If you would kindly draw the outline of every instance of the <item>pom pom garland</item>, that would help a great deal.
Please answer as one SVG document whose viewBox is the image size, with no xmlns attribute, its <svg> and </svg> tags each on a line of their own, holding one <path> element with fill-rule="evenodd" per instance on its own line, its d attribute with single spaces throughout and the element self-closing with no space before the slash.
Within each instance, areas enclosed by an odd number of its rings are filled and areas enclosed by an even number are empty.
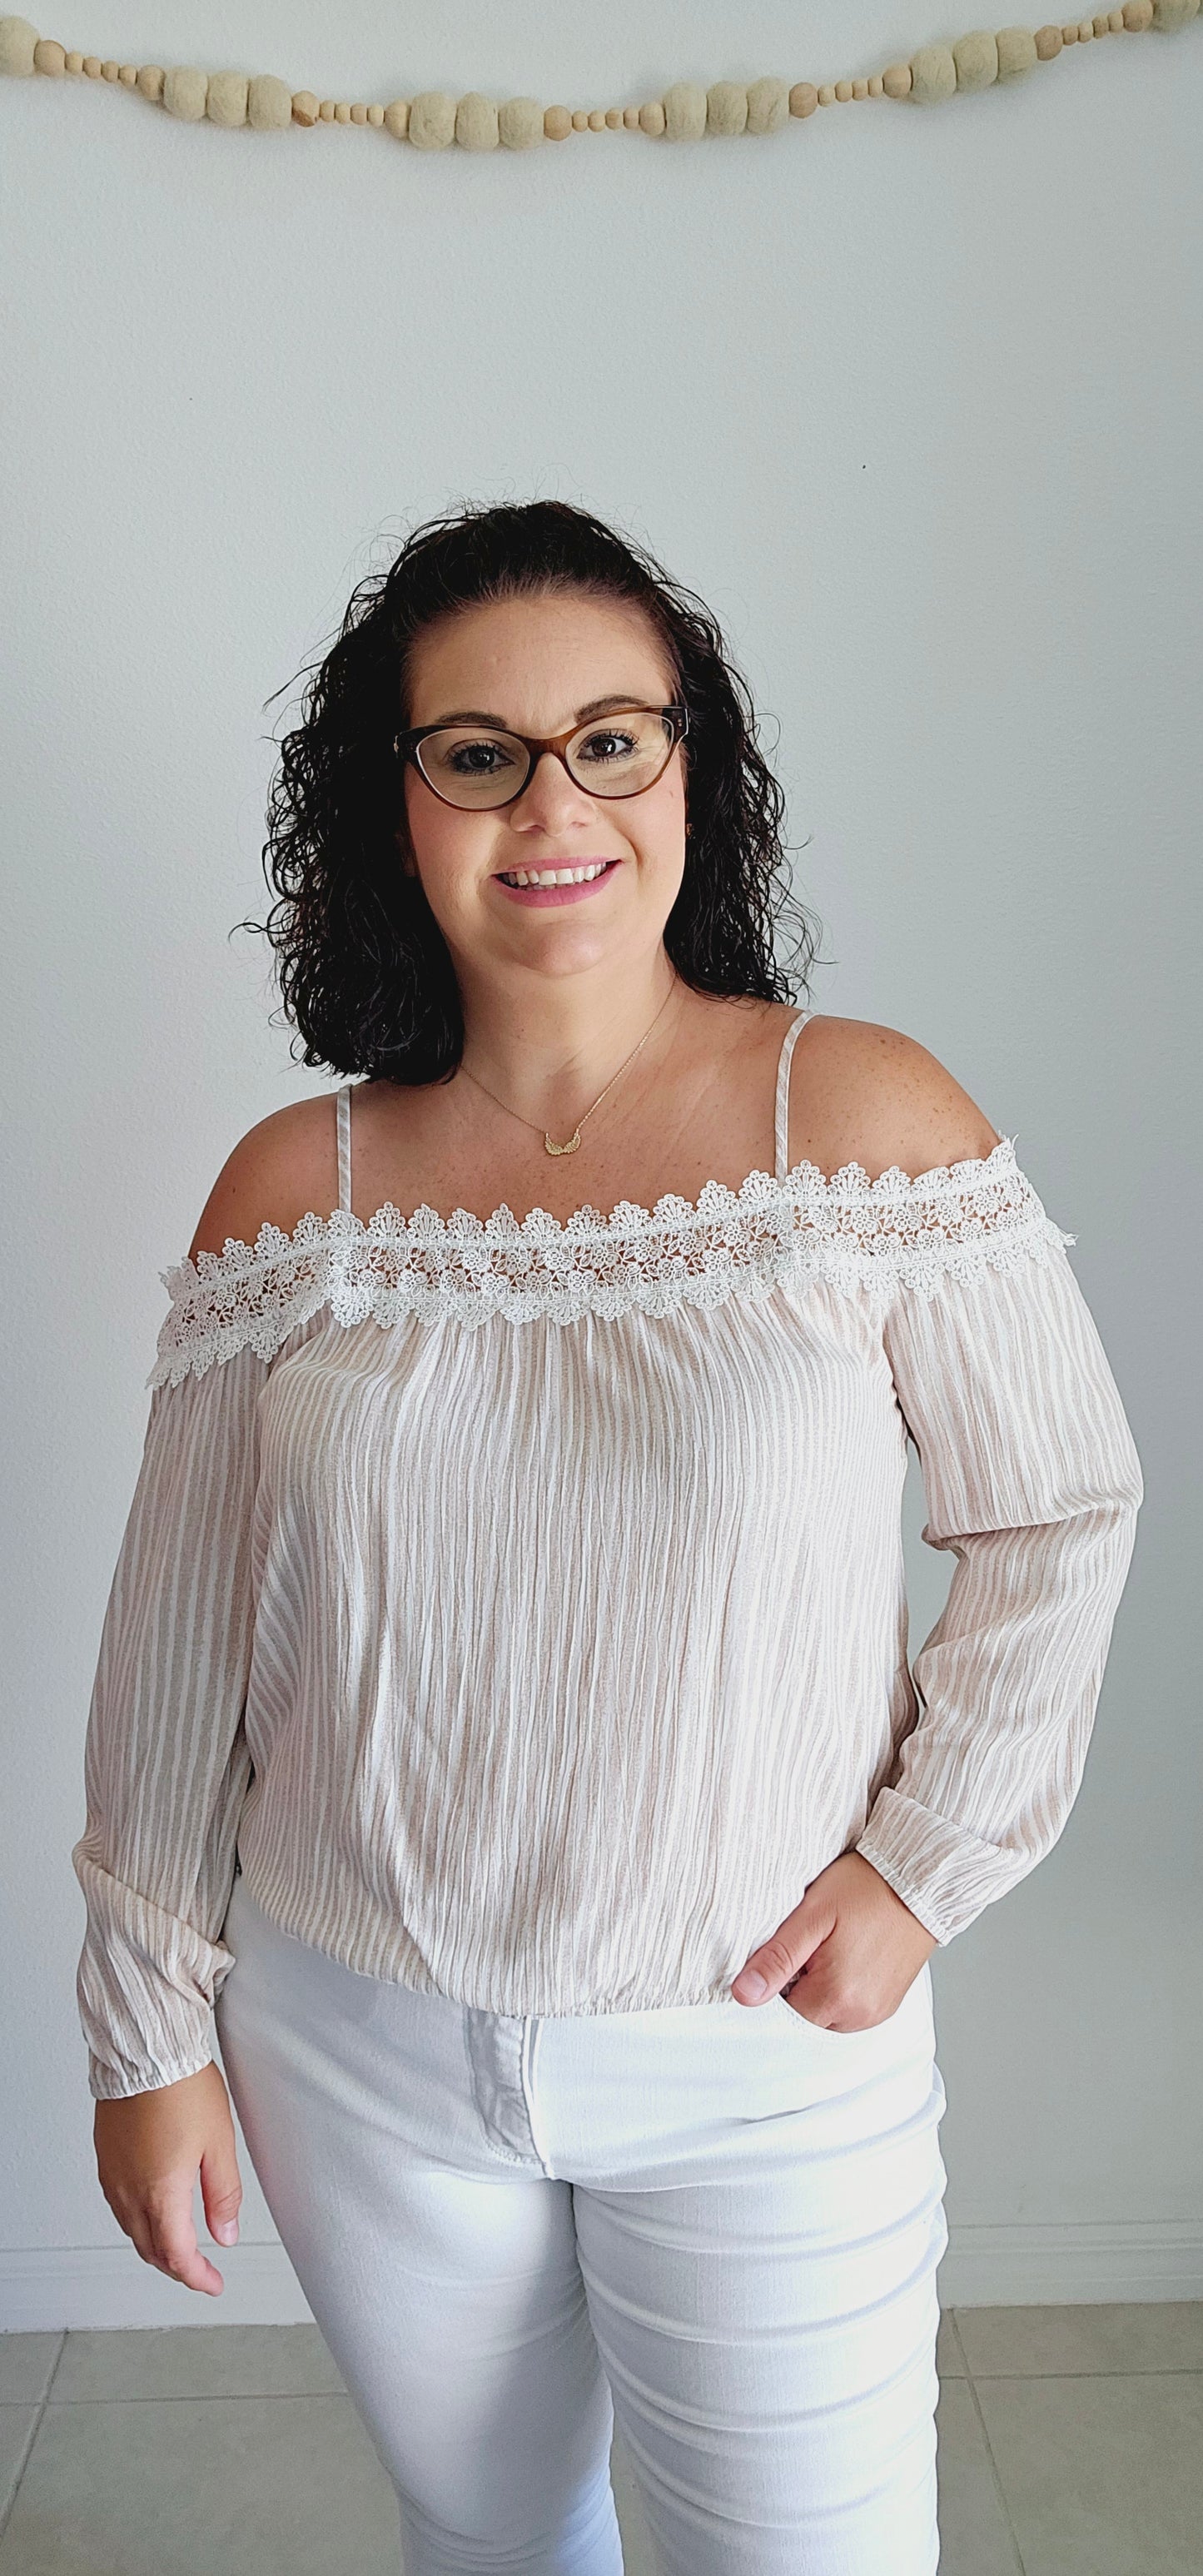
<svg viewBox="0 0 1203 2576">
<path fill-rule="evenodd" d="M 880 97 L 923 106 L 1014 81 L 1070 48 L 1109 34 L 1179 31 L 1200 14 L 1201 0 L 1123 0 L 1123 5 L 1062 24 L 972 31 L 948 45 L 929 44 L 877 74 L 816 84 L 767 76 L 752 81 L 674 82 L 659 100 L 605 109 L 574 109 L 524 96 L 497 102 L 476 91 L 458 97 L 437 89 L 383 104 L 322 99 L 273 75 L 182 66 L 131 65 L 65 48 L 19 16 L 0 16 L 0 74 L 98 78 L 122 86 L 181 121 L 263 131 L 335 123 L 373 127 L 424 151 L 457 145 L 467 151 L 520 150 L 586 132 L 625 131 L 675 142 L 768 135 L 836 103 Z"/>
</svg>

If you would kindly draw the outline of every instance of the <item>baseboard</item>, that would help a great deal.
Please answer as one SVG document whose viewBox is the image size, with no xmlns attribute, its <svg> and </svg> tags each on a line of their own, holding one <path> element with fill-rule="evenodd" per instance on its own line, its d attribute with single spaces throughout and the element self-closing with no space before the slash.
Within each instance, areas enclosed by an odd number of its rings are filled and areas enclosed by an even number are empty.
<svg viewBox="0 0 1203 2576">
<path fill-rule="evenodd" d="M 312 2314 L 278 2239 L 221 2249 L 201 2239 L 226 2284 L 219 2296 L 189 2291 L 142 2262 L 130 2245 L 0 2252 L 0 2331 L 17 2332 L 312 2322 Z M 1203 2299 L 1203 2226 L 1133 2222 L 1047 2225 L 952 2225 L 938 2279 L 941 2307 L 1085 2304 Z"/>
<path fill-rule="evenodd" d="M 1135 2221 L 1104 2223 L 950 2225 L 949 2242 L 938 2276 L 941 2307 L 974 2307 L 1000 2305 L 1063 2305 L 1203 2299 L 1203 2225 Z"/>
</svg>

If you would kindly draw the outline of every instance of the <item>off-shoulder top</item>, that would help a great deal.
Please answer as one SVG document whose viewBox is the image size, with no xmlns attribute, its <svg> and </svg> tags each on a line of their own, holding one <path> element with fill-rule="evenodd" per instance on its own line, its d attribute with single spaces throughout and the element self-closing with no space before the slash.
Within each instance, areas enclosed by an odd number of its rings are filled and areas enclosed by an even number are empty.
<svg viewBox="0 0 1203 2576">
<path fill-rule="evenodd" d="M 357 1971 L 507 2014 L 592 2014 L 713 2001 L 837 1854 L 859 1850 L 942 1944 L 1030 1871 L 1058 1837 L 1077 1792 L 1143 1487 L 1133 1434 L 1065 1246 L 1004 1134 L 989 1153 L 919 1174 L 787 1163 L 789 1061 L 805 1010 L 788 1024 L 776 1074 L 775 1171 L 642 1206 L 551 1214 L 351 1212 L 351 1085 L 337 1092 L 340 1207 L 169 1268 L 142 1460 L 105 1614 L 85 1740 L 86 1827 L 71 1855 L 88 1913 L 76 1988 L 97 2098 L 159 2088 L 209 2062 L 211 2003 L 233 1961 L 221 1933 L 235 1869 L 274 1924 Z M 921 1461 L 928 1544 L 956 1557 L 944 1610 L 910 1663 L 900 1516 L 909 1436 Z"/>
</svg>

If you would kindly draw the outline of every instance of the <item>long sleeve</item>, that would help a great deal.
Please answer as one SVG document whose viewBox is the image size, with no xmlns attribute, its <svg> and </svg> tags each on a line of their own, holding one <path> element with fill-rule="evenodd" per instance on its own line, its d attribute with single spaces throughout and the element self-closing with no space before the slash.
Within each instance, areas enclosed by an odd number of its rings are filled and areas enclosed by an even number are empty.
<svg viewBox="0 0 1203 2576">
<path fill-rule="evenodd" d="M 233 1881 L 239 1812 L 252 1773 L 242 1723 L 253 1630 L 251 1527 L 257 1476 L 256 1402 L 269 1364 L 245 1344 L 228 1358 L 152 1391 L 141 1466 L 109 1596 L 88 1718 L 85 1755 L 86 1828 L 70 1855 L 87 1904 L 87 1930 L 77 1974 L 77 1998 L 89 2055 L 89 2088 L 95 2098 L 122 2097 L 168 2085 L 209 2063 L 208 2019 L 212 2000 L 233 1959 L 217 1938 Z"/>
<path fill-rule="evenodd" d="M 889 1784 L 880 1788 L 857 1846 L 942 1944 L 1037 1865 L 1058 1838 L 1080 1786 L 1115 1614 L 1127 1575 L 1143 1488 L 1139 1459 L 1111 1371 L 1063 1242 L 1043 1239 L 1017 1259 L 942 1277 L 933 1294 L 903 1285 L 889 1302 L 882 1331 L 900 1405 L 919 1454 L 927 1508 L 924 1541 L 957 1557 L 945 1606 L 911 1666 L 920 1715 L 896 1749 Z"/>
</svg>

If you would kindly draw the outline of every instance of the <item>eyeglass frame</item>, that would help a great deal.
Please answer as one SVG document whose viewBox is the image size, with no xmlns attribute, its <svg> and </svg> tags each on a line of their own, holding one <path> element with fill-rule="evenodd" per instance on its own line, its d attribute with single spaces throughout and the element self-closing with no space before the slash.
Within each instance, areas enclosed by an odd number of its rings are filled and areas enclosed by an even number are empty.
<svg viewBox="0 0 1203 2576">
<path fill-rule="evenodd" d="M 403 765 L 412 760 L 423 782 L 453 811 L 500 812 L 524 793 L 543 754 L 550 751 L 560 760 L 574 786 L 582 785 L 568 768 L 566 750 L 576 737 L 606 724 L 608 718 L 617 718 L 626 713 L 649 712 L 673 719 L 674 730 L 661 769 L 643 787 L 611 792 L 584 788 L 584 793 L 597 793 L 602 801 L 622 801 L 648 791 L 664 774 L 673 753 L 689 730 L 689 710 L 682 701 L 661 708 L 633 704 L 608 710 L 553 737 L 529 737 L 505 726 L 487 728 L 522 744 L 529 760 L 526 775 L 511 795 L 492 806 L 475 807 L 459 805 L 433 785 L 417 756 L 419 742 L 435 732 L 466 729 L 461 726 L 439 723 L 406 729 L 393 735 L 394 750 L 401 753 Z"/>
</svg>

